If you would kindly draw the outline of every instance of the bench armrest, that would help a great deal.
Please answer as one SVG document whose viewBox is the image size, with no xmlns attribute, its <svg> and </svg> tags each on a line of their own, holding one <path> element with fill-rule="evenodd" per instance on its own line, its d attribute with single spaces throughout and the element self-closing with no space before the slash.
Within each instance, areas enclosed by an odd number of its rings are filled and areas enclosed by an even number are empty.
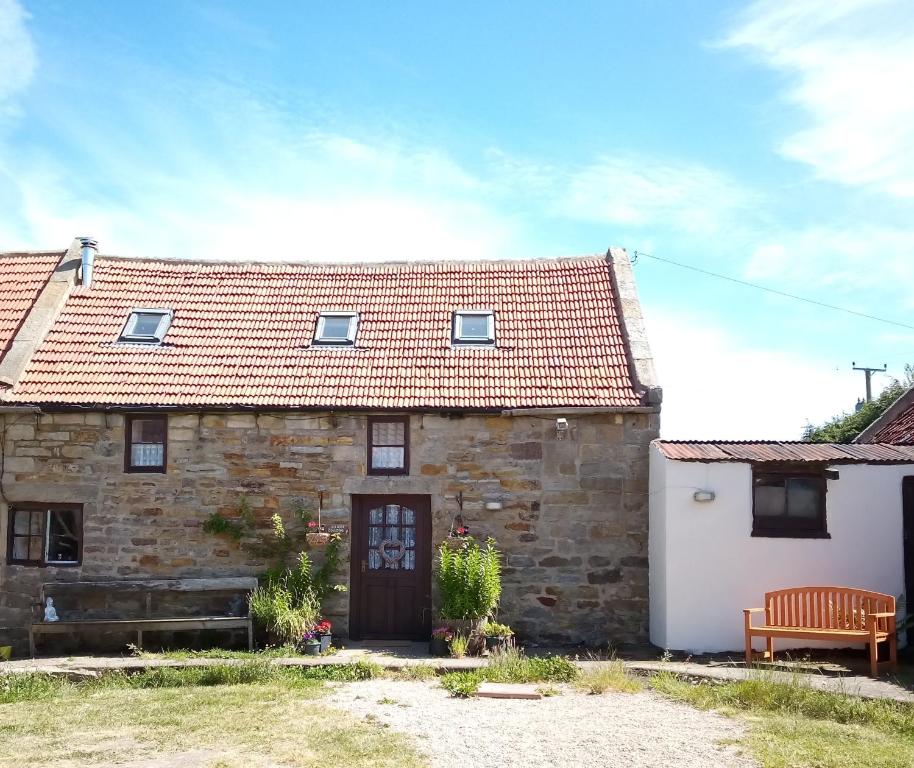
<svg viewBox="0 0 914 768">
<path fill-rule="evenodd" d="M 744 614 L 748 615 L 748 614 L 760 612 L 764 612 L 766 608 L 745 608 L 747 609 L 743 609 Z"/>
</svg>

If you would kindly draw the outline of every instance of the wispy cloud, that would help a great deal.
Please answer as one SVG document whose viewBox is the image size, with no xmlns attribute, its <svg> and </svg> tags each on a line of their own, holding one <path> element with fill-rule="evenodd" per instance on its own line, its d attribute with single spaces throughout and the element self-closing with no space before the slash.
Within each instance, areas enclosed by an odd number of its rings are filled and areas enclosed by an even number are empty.
<svg viewBox="0 0 914 768">
<path fill-rule="evenodd" d="M 37 63 L 34 46 L 26 25 L 27 15 L 20 4 L 15 0 L 0 0 L 0 117 L 15 111 L 15 97 L 29 85 L 33 78 Z"/>
<path fill-rule="evenodd" d="M 759 0 L 751 4 L 739 23 L 723 41 L 723 45 L 748 51 L 769 67 L 789 76 L 785 99 L 805 113 L 808 124 L 785 139 L 780 148 L 781 154 L 812 166 L 822 178 L 850 185 L 862 185 L 905 198 L 914 197 L 914 58 L 914 14 L 909 0 Z"/>
</svg>

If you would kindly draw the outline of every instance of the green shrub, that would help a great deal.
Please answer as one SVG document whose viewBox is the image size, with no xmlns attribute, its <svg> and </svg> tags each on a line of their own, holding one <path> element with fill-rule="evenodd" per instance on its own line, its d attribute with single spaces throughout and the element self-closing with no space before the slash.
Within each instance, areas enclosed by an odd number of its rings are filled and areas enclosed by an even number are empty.
<svg viewBox="0 0 914 768">
<path fill-rule="evenodd" d="M 528 657 L 519 650 L 512 647 L 491 653 L 487 667 L 483 671 L 486 680 L 504 683 L 563 682 L 572 682 L 580 675 L 580 671 L 573 661 L 561 656 Z"/>
<path fill-rule="evenodd" d="M 469 641 L 466 635 L 458 633 L 449 641 L 449 650 L 453 658 L 462 658 L 466 656 Z"/>
<path fill-rule="evenodd" d="M 29 674 L 8 674 L 0 675 L 0 704 L 45 699 L 59 694 L 70 687 L 69 681 L 64 678 L 57 677 L 42 673 L 31 673 Z"/>
<path fill-rule="evenodd" d="M 614 660 L 606 662 L 602 662 L 597 666 L 583 672 L 577 682 L 578 688 L 591 694 L 601 694 L 607 691 L 612 691 L 630 693 L 640 691 L 642 687 L 641 683 L 629 674 L 621 661 Z"/>
<path fill-rule="evenodd" d="M 474 539 L 470 539 L 458 550 L 450 550 L 446 544 L 439 546 L 436 578 L 440 599 L 440 616 L 446 620 L 461 620 L 482 618 L 490 615 L 496 609 L 501 593 L 501 556 L 490 538 L 482 548 Z"/>
<path fill-rule="evenodd" d="M 480 670 L 475 671 L 459 672 L 448 673 L 442 676 L 441 685 L 455 697 L 466 698 L 475 694 L 484 678 Z"/>
</svg>

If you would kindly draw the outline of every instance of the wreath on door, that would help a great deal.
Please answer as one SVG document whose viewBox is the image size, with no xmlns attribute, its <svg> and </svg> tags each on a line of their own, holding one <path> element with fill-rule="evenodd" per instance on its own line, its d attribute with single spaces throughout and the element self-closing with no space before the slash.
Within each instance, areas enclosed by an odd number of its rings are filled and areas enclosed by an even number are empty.
<svg viewBox="0 0 914 768">
<path fill-rule="evenodd" d="M 383 561 L 388 565 L 392 565 L 399 562 L 404 557 L 406 550 L 405 544 L 401 541 L 396 539 L 385 539 L 379 544 L 378 551 Z"/>
</svg>

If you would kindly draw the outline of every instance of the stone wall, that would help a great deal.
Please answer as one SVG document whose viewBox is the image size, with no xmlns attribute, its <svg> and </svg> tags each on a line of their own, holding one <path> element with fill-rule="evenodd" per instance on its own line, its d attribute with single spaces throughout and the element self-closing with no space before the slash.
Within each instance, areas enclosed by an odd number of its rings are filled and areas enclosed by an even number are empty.
<svg viewBox="0 0 914 768">
<path fill-rule="evenodd" d="M 0 565 L 0 628 L 0 642 L 11 634 L 19 644 L 42 581 L 216 576 L 261 574 L 267 565 L 231 538 L 203 532 L 202 523 L 215 511 L 237 517 L 241 496 L 247 497 L 259 526 L 268 529 L 274 512 L 289 520 L 297 498 L 309 509 L 316 510 L 318 489 L 324 491 L 324 522 L 349 524 L 352 493 L 410 493 L 431 495 L 434 544 L 445 538 L 457 509 L 456 495 L 463 493 L 463 519 L 477 538 L 494 537 L 505 554 L 504 590 L 500 618 L 527 640 L 598 643 L 633 643 L 647 640 L 648 592 L 647 526 L 648 445 L 657 436 L 659 416 L 649 413 L 568 415 L 569 435 L 558 440 L 554 416 L 412 415 L 410 476 L 366 476 L 366 418 L 363 414 L 261 413 L 186 413 L 169 415 L 167 474 L 128 474 L 124 472 L 124 417 L 113 412 L 4 414 L 0 540 L 7 546 L 7 501 L 84 503 L 84 545 L 82 566 L 65 568 Z M 341 592 L 326 608 L 337 629 L 346 631 L 349 595 Z M 349 571 L 347 538 L 339 581 L 347 584 Z M 501 502 L 500 510 L 487 511 L 485 503 Z"/>
</svg>

